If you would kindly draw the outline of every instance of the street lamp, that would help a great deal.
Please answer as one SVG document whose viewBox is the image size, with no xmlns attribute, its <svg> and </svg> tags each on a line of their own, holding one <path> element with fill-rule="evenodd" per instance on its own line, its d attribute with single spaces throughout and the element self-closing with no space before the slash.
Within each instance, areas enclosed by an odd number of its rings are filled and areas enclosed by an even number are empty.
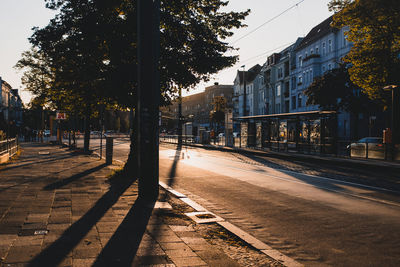
<svg viewBox="0 0 400 267">
<path fill-rule="evenodd" d="M 392 139 L 392 143 L 395 144 L 399 144 L 400 142 L 400 121 L 399 123 L 400 117 L 400 93 L 398 89 L 398 85 L 389 85 L 382 88 L 385 90 L 391 90 L 392 92 L 392 108 L 391 121 Z"/>
</svg>

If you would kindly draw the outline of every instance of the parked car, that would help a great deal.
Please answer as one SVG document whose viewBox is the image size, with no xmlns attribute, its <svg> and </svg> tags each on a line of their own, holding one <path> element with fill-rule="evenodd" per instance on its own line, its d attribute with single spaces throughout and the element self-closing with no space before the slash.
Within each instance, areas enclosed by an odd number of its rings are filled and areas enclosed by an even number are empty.
<svg viewBox="0 0 400 267">
<path fill-rule="evenodd" d="M 225 134 L 223 133 L 219 133 L 218 136 L 220 138 L 225 136 Z"/>
<path fill-rule="evenodd" d="M 44 137 L 50 137 L 50 130 L 44 130 Z"/>
<path fill-rule="evenodd" d="M 376 159 L 384 159 L 385 153 L 385 148 L 383 144 L 383 139 L 379 137 L 364 137 L 356 142 L 352 143 L 346 147 L 350 149 L 350 153 L 351 157 L 360 157 L 367 158 L 365 157 Z"/>
<path fill-rule="evenodd" d="M 240 133 L 238 132 L 233 132 L 233 137 L 235 138 L 239 138 L 240 137 Z"/>
</svg>

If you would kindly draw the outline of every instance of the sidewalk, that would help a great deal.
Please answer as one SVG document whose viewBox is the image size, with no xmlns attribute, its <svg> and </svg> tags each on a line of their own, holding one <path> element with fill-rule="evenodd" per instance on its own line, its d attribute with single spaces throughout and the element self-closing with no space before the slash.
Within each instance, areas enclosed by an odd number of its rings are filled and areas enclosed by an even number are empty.
<svg viewBox="0 0 400 267">
<path fill-rule="evenodd" d="M 208 242 L 191 225 L 191 221 L 174 209 L 170 210 L 167 203 L 157 202 L 154 206 L 137 200 L 138 187 L 136 181 L 116 178 L 110 181 L 108 176 L 116 166 L 108 166 L 94 157 L 78 154 L 56 146 L 34 143 L 24 143 L 22 147 L 22 152 L 19 158 L 6 165 L 0 165 L 0 266 L 176 266 L 240 266 L 237 262 L 228 256 L 218 247 Z M 160 194 L 163 199 L 169 200 L 164 194 Z"/>
</svg>

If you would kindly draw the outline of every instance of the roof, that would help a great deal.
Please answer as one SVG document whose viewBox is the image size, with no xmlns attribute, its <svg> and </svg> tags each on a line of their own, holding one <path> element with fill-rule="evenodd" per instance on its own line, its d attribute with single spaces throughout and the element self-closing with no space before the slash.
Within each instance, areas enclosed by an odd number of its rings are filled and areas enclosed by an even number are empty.
<svg viewBox="0 0 400 267">
<path fill-rule="evenodd" d="M 313 28 L 311 30 L 304 38 L 301 42 L 297 47 L 296 50 L 299 50 L 303 48 L 318 39 L 332 32 L 335 28 L 332 27 L 331 24 L 333 20 L 333 16 L 331 16 Z"/>
<path fill-rule="evenodd" d="M 250 82 L 254 80 L 256 76 L 260 73 L 262 67 L 258 64 L 256 64 L 248 70 L 246 71 L 238 71 L 237 75 L 239 76 L 239 80 L 240 84 L 243 84 L 243 75 L 245 72 L 246 82 Z"/>
</svg>

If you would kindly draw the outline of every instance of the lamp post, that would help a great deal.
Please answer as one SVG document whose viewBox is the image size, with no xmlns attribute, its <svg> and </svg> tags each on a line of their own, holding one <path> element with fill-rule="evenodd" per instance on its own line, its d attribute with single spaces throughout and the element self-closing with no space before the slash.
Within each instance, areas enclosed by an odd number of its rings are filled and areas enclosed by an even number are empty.
<svg viewBox="0 0 400 267">
<path fill-rule="evenodd" d="M 9 153 L 9 157 L 11 157 L 11 148 L 9 140 L 10 136 L 10 105 L 11 103 L 10 98 L 11 92 L 9 89 L 8 95 L 7 112 L 7 148 Z"/>
<path fill-rule="evenodd" d="M 400 93 L 398 87 L 398 85 L 389 85 L 382 88 L 385 90 L 391 90 L 392 92 L 392 98 L 391 102 L 392 106 L 391 118 L 392 146 L 391 144 L 392 152 L 392 160 L 394 159 L 395 155 L 395 144 L 400 144 Z"/>
</svg>

